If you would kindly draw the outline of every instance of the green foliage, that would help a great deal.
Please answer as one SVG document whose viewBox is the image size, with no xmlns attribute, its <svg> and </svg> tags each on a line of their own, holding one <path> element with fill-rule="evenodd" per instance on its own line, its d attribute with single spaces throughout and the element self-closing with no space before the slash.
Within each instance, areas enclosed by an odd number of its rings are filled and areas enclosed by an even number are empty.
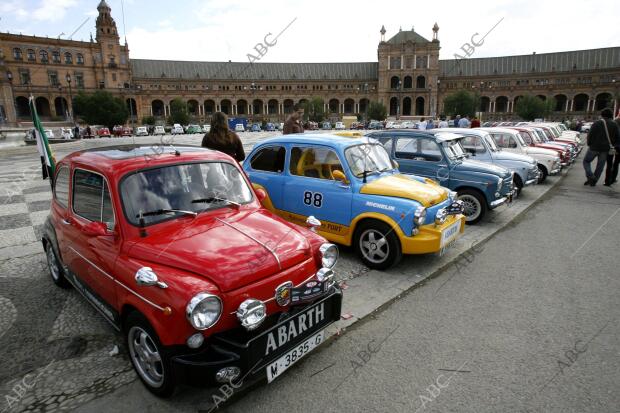
<svg viewBox="0 0 620 413">
<path fill-rule="evenodd" d="M 444 112 L 453 118 L 457 115 L 474 117 L 479 105 L 479 96 L 473 93 L 464 90 L 460 90 L 445 97 L 444 102 Z"/>
<path fill-rule="evenodd" d="M 100 90 L 91 94 L 87 94 L 80 91 L 74 99 L 74 110 L 75 114 L 82 118 L 87 124 L 104 125 L 112 130 L 113 125 L 125 124 L 129 116 L 128 108 L 122 99 L 114 96 L 110 92 Z"/>
<path fill-rule="evenodd" d="M 525 95 L 518 100 L 515 106 L 515 113 L 521 118 L 527 121 L 531 121 L 540 118 L 548 117 L 555 109 L 556 103 L 555 99 L 552 98 L 545 100 L 533 95 Z"/>
<path fill-rule="evenodd" d="M 183 125 L 187 125 L 189 122 L 189 116 L 187 104 L 186 102 L 179 98 L 174 98 L 170 103 L 170 112 L 169 123 L 173 124 L 177 123 Z"/>
<path fill-rule="evenodd" d="M 155 117 L 153 116 L 146 116 L 142 118 L 142 125 L 155 125 Z"/>
<path fill-rule="evenodd" d="M 367 119 L 374 120 L 382 121 L 386 119 L 387 115 L 387 111 L 386 107 L 382 103 L 377 101 L 374 101 L 369 103 L 367 111 Z"/>
<path fill-rule="evenodd" d="M 304 120 L 309 121 L 317 122 L 321 122 L 324 118 L 324 100 L 318 97 L 314 97 L 309 101 L 306 102 L 302 105 L 305 111 L 304 116 Z"/>
</svg>

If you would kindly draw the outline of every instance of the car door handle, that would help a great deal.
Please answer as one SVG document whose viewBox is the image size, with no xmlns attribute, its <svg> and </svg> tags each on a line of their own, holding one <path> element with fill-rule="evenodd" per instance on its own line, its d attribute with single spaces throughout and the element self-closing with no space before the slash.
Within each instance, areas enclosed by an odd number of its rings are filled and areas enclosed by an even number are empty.
<svg viewBox="0 0 620 413">
<path fill-rule="evenodd" d="M 62 219 L 61 222 L 65 225 L 70 225 L 71 223 L 71 221 L 67 219 Z"/>
</svg>

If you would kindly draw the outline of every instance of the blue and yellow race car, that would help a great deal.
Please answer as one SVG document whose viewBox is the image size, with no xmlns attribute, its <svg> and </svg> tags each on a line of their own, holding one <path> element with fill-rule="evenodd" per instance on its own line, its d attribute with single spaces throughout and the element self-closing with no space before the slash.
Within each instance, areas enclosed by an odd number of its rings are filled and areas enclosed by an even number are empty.
<svg viewBox="0 0 620 413">
<path fill-rule="evenodd" d="M 373 139 L 343 137 L 330 134 L 298 134 L 268 139 L 256 145 L 244 163 L 244 168 L 255 187 L 267 192 L 263 203 L 266 207 L 287 220 L 303 225 L 312 225 L 316 218 L 322 222 L 317 231 L 328 240 L 354 248 L 361 259 L 370 268 L 385 269 L 398 263 L 403 254 L 421 254 L 437 252 L 458 238 L 464 229 L 463 203 L 456 200 L 456 193 L 440 186 L 430 179 L 401 174 L 382 145 Z"/>
</svg>

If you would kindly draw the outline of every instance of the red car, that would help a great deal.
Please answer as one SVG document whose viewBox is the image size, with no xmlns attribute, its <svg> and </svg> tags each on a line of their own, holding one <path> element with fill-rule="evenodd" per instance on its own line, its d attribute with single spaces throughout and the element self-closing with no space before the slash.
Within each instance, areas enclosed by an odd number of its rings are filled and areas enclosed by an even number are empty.
<svg viewBox="0 0 620 413">
<path fill-rule="evenodd" d="M 96 133 L 98 137 L 112 137 L 108 128 L 102 127 L 104 128 L 98 128 Z"/>
<path fill-rule="evenodd" d="M 272 380 L 324 340 L 324 328 L 340 318 L 342 294 L 335 282 L 333 268 L 338 258 L 338 249 L 311 230 L 320 223 L 313 218 L 308 220 L 309 229 L 289 223 L 271 213 L 260 204 L 267 195 L 261 190 L 254 191 L 244 172 L 232 158 L 224 154 L 198 147 L 161 147 L 126 145 L 83 150 L 69 155 L 57 164 L 50 214 L 46 221 L 42 240 L 53 282 L 62 288 L 72 286 L 118 330 L 124 332 L 131 361 L 139 377 L 150 391 L 160 396 L 170 396 L 178 382 L 213 385 L 247 377 Z"/>
<path fill-rule="evenodd" d="M 118 125 L 113 127 L 113 132 L 114 136 L 119 137 L 128 136 L 132 136 L 132 129 L 126 126 Z"/>
<path fill-rule="evenodd" d="M 521 127 L 509 127 L 524 133 L 523 137 L 526 144 L 530 146 L 543 148 L 553 150 L 557 152 L 562 166 L 568 166 L 571 161 L 571 154 L 569 150 L 562 146 L 553 143 L 549 143 L 543 142 L 536 132 L 535 128 L 527 126 L 523 126 Z"/>
</svg>

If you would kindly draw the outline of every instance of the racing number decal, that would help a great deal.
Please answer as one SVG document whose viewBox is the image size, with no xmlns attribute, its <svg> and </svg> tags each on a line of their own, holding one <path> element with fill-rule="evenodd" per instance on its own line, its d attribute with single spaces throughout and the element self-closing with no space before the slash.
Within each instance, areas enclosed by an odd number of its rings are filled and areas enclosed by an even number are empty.
<svg viewBox="0 0 620 413">
<path fill-rule="evenodd" d="M 304 204 L 309 206 L 313 206 L 319 208 L 323 207 L 322 206 L 322 202 L 323 196 L 321 193 L 317 192 L 305 191 L 304 194 Z"/>
</svg>

